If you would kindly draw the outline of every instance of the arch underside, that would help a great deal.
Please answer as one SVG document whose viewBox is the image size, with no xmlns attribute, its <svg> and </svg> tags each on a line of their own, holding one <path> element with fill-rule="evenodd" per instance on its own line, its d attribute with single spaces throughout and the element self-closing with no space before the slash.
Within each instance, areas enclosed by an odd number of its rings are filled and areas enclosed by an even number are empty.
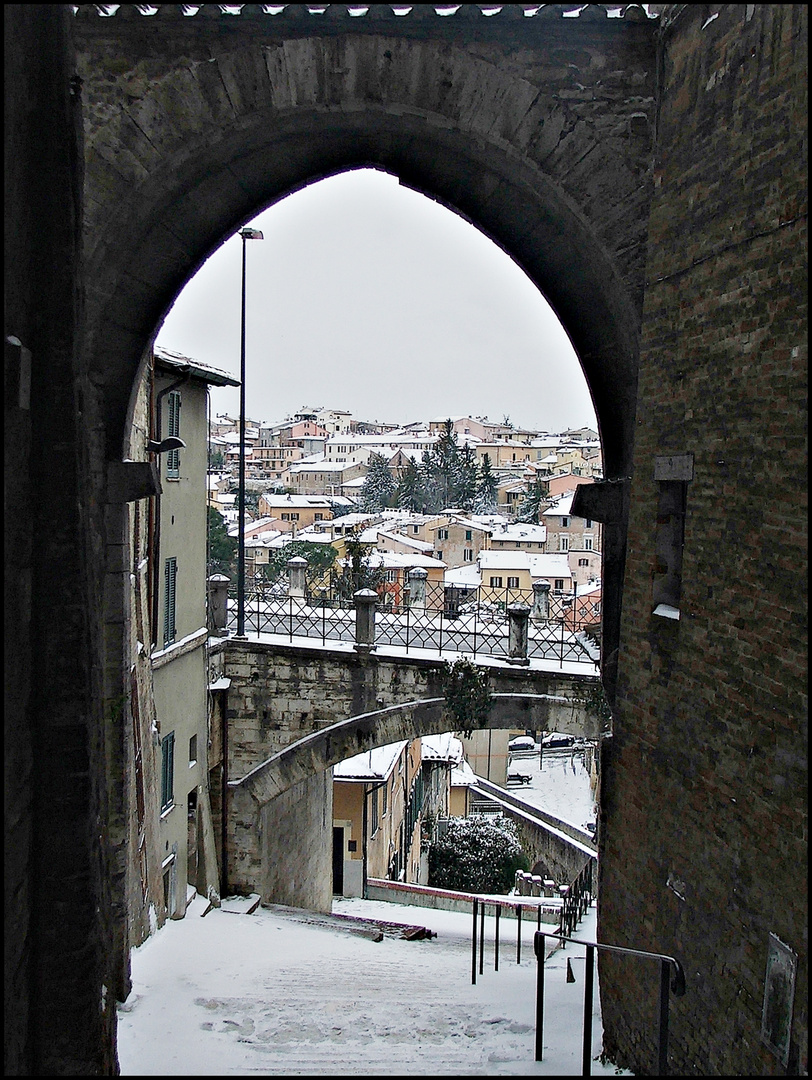
<svg viewBox="0 0 812 1080">
<path fill-rule="evenodd" d="M 437 697 L 403 703 L 345 719 L 298 740 L 255 767 L 243 778 L 229 782 L 230 789 L 245 791 L 260 807 L 309 778 L 351 756 L 379 746 L 448 731 L 450 722 L 445 697 Z M 572 732 L 586 738 L 599 738 L 601 734 L 597 721 L 575 708 L 573 701 L 565 696 L 525 693 L 497 693 L 492 695 L 487 727 L 494 729 L 560 730 Z"/>
</svg>

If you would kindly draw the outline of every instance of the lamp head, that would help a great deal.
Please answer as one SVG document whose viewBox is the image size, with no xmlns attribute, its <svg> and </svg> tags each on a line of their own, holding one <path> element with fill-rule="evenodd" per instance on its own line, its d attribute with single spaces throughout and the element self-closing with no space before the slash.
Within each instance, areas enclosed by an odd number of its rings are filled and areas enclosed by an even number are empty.
<svg viewBox="0 0 812 1080">
<path fill-rule="evenodd" d="M 176 436 L 169 436 L 159 442 L 152 440 L 147 440 L 147 451 L 151 453 L 160 454 L 174 450 L 185 448 L 186 446 L 183 440 Z"/>
</svg>

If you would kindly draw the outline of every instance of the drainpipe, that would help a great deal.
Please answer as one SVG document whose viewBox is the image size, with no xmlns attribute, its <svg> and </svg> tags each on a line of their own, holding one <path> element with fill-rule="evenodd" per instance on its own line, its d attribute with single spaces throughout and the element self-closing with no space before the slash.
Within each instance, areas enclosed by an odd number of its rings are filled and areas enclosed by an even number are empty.
<svg viewBox="0 0 812 1080">
<path fill-rule="evenodd" d="M 160 585 L 160 536 L 161 514 L 161 497 L 158 493 L 154 498 L 154 512 L 152 550 L 153 566 L 152 601 L 152 644 L 153 650 L 158 640 L 158 601 Z M 190 371 L 187 367 L 186 373 L 182 377 L 159 392 L 155 400 L 155 409 L 154 416 L 155 430 L 154 441 L 161 443 L 161 414 L 163 399 L 170 392 L 177 389 L 188 382 L 190 378 Z M 154 386 L 154 352 L 153 354 L 153 388 Z"/>
</svg>

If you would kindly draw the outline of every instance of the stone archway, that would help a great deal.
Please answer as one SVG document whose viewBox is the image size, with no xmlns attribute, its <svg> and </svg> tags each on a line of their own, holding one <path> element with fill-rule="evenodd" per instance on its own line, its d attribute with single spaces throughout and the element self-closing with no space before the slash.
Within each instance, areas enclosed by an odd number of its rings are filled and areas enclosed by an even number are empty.
<svg viewBox="0 0 812 1080">
<path fill-rule="evenodd" d="M 163 8 L 151 19 L 130 13 L 103 20 L 82 9 L 76 25 L 85 108 L 85 246 L 88 282 L 83 348 L 99 396 L 109 459 L 139 453 L 126 442 L 131 425 L 132 389 L 143 357 L 177 294 L 213 250 L 252 215 L 308 183 L 354 167 L 378 167 L 471 221 L 512 257 L 550 302 L 573 343 L 593 397 L 608 478 L 631 475 L 647 210 L 650 196 L 650 117 L 653 112 L 653 44 L 647 24 L 546 23 L 545 38 L 520 55 L 484 48 L 476 34 L 444 40 L 436 17 L 428 33 L 401 33 L 404 24 L 343 24 L 239 20 L 225 28 L 210 18 L 174 19 Z M 611 519 L 594 506 L 588 515 L 605 521 L 603 657 L 617 654 L 628 499 L 622 497 Z M 614 660 L 603 669 L 610 699 L 614 688 Z"/>
</svg>

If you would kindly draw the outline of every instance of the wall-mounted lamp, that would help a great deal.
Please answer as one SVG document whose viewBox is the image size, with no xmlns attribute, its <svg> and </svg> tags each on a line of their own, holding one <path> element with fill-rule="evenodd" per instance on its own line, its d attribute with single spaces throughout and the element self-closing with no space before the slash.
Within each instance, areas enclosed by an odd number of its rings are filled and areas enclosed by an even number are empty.
<svg viewBox="0 0 812 1080">
<path fill-rule="evenodd" d="M 147 440 L 146 448 L 149 453 L 162 454 L 174 450 L 185 449 L 186 445 L 184 441 L 176 436 L 168 436 L 159 442 L 152 440 Z"/>
</svg>

